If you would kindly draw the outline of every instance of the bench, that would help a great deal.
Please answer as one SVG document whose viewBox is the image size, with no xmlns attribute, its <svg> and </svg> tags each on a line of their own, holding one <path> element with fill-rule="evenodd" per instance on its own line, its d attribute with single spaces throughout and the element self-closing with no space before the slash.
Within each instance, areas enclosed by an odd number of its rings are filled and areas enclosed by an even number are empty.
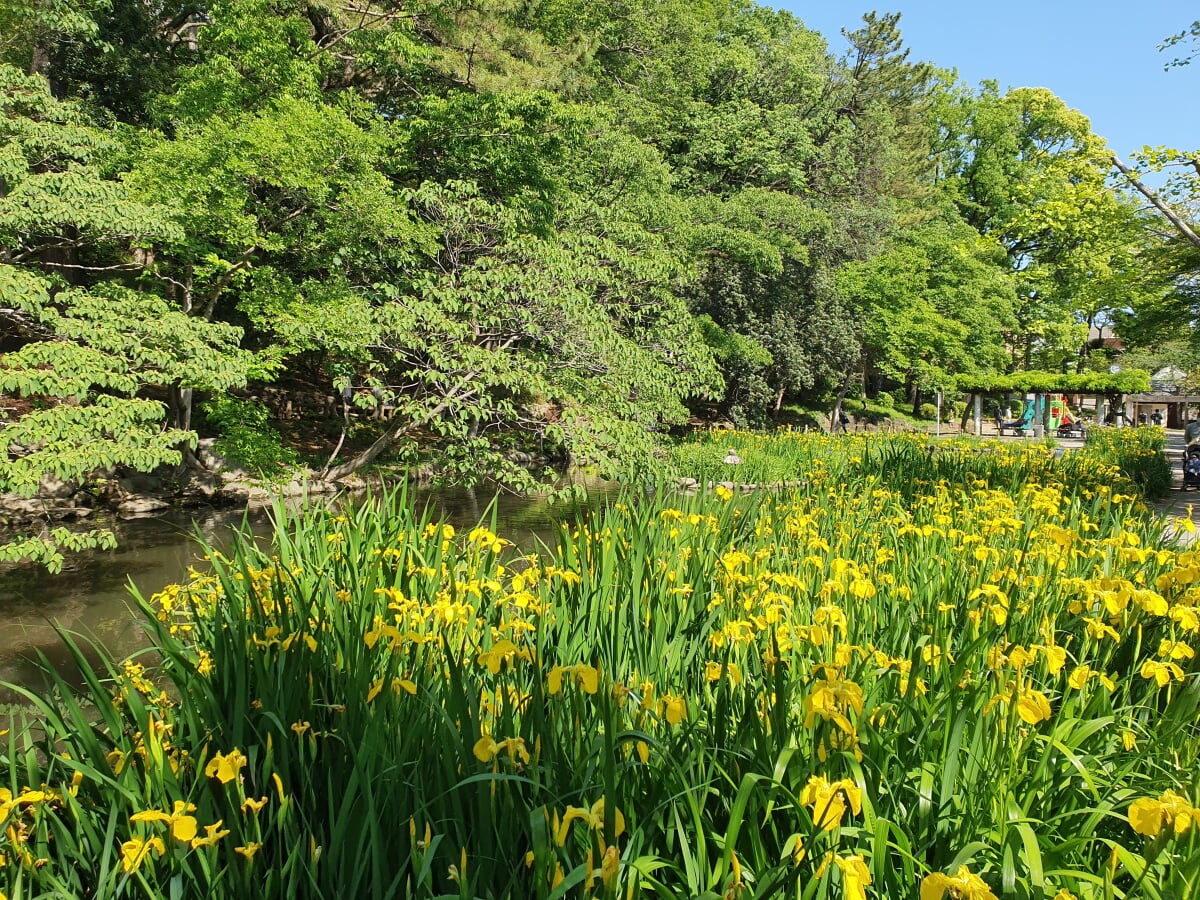
<svg viewBox="0 0 1200 900">
<path fill-rule="evenodd" d="M 1086 440 L 1086 429 L 1082 422 L 1078 422 L 1060 426 L 1056 432 L 1057 437 L 1072 438 L 1076 438 Z"/>
</svg>

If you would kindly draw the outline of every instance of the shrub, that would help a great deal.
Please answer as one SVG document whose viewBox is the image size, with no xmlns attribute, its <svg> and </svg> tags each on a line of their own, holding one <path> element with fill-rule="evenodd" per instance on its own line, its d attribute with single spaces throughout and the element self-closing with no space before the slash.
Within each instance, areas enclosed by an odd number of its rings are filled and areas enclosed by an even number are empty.
<svg viewBox="0 0 1200 900">
<path fill-rule="evenodd" d="M 1172 471 L 1163 451 L 1166 443 L 1166 433 L 1161 427 L 1153 426 L 1118 428 L 1107 427 L 1090 429 L 1087 433 L 1086 446 L 1095 457 L 1116 466 L 1124 476 L 1130 479 L 1146 497 L 1156 499 L 1166 495 L 1172 483 Z"/>
<path fill-rule="evenodd" d="M 206 419 L 218 434 L 214 449 L 234 464 L 264 477 L 278 476 L 288 467 L 298 463 L 295 451 L 282 445 L 279 434 L 269 424 L 270 413 L 265 405 L 257 401 L 240 399 L 226 395 L 220 395 L 203 404 L 202 408 Z"/>
</svg>

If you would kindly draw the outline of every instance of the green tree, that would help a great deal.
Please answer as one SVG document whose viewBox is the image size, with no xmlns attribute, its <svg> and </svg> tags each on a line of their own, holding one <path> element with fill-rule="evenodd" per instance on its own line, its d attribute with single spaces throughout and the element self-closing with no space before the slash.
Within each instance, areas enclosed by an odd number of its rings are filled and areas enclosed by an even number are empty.
<svg viewBox="0 0 1200 900">
<path fill-rule="evenodd" d="M 11 350 L 0 356 L 0 392 L 24 398 L 30 410 L 0 430 L 0 490 L 30 496 L 47 475 L 77 483 L 122 465 L 146 471 L 181 459 L 180 449 L 195 439 L 177 413 L 176 428 L 164 428 L 165 405 L 148 393 L 169 391 L 175 398 L 194 389 L 223 388 L 245 383 L 253 357 L 237 348 L 241 331 L 228 326 L 194 321 L 156 295 L 136 289 L 155 242 L 176 239 L 179 233 L 164 208 L 135 200 L 123 183 L 107 174 L 115 145 L 106 134 L 88 125 L 73 106 L 52 99 L 45 78 L 0 65 L 0 290 Z M 47 527 L 38 535 L 28 535 L 0 546 L 0 559 L 32 558 L 53 567 L 61 565 L 60 549 L 108 540 L 103 533 L 71 537 L 64 529 Z"/>
<path fill-rule="evenodd" d="M 936 148 L 942 188 L 956 204 L 966 222 L 1004 247 L 1017 287 L 1016 327 L 1010 336 L 1016 365 L 1056 368 L 1077 354 L 1085 339 L 1084 325 L 1099 308 L 1129 304 L 1128 291 L 1134 287 L 1143 227 L 1132 205 L 1108 186 L 1110 155 L 1102 139 L 1092 133 L 1088 120 L 1044 88 L 1019 88 L 1001 96 L 994 83 L 985 83 L 978 93 L 952 87 L 940 93 L 936 108 L 941 133 Z"/>
<path fill-rule="evenodd" d="M 847 265 L 840 275 L 840 285 L 861 317 L 864 348 L 864 377 L 869 390 L 878 386 L 881 378 L 903 385 L 916 413 L 928 392 L 950 383 L 954 374 L 992 371 L 1004 367 L 1006 356 L 1005 335 L 1011 327 L 1016 297 L 1011 276 L 1001 264 L 1005 253 L 995 241 L 980 235 L 951 213 L 946 220 L 935 220 L 897 234 L 888 251 L 868 261 Z"/>
</svg>

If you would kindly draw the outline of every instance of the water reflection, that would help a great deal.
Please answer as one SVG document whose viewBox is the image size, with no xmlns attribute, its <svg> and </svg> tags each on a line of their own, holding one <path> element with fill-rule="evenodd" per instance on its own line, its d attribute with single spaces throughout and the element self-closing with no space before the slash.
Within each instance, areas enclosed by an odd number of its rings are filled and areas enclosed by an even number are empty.
<svg viewBox="0 0 1200 900">
<path fill-rule="evenodd" d="M 70 680 L 77 678 L 68 650 L 59 637 L 56 626 L 100 644 L 120 659 L 144 648 L 147 643 L 139 616 L 134 612 L 128 586 L 132 583 L 147 597 L 168 584 L 185 579 L 188 567 L 204 565 L 195 537 L 197 533 L 217 547 L 227 546 L 232 532 L 246 521 L 257 536 L 268 537 L 271 527 L 268 513 L 212 509 L 178 512 L 117 523 L 117 549 L 68 555 L 62 574 L 52 575 L 30 565 L 0 575 L 0 681 L 39 687 L 42 681 L 37 661 L 39 653 Z M 539 540 L 549 540 L 559 517 L 576 515 L 578 507 L 549 503 L 546 497 L 501 495 L 494 498 L 498 532 L 528 552 L 537 548 Z M 418 510 L 427 505 L 457 527 L 471 526 L 489 512 L 493 497 L 480 491 L 445 490 L 418 492 L 413 499 Z M 599 503 L 616 488 L 608 483 L 587 484 L 588 496 L 585 506 Z M 11 693 L 0 690 L 0 703 L 13 700 Z"/>
</svg>

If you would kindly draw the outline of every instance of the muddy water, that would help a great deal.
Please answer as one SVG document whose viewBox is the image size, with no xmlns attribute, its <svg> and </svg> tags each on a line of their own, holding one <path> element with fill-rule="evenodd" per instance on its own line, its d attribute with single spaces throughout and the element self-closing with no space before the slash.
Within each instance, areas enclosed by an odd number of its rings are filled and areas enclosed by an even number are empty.
<svg viewBox="0 0 1200 900">
<path fill-rule="evenodd" d="M 189 566 L 204 566 L 195 534 L 220 547 L 228 544 L 233 529 L 241 525 L 246 514 L 239 510 L 195 510 L 120 522 L 115 527 L 119 546 L 113 550 L 69 555 L 62 574 L 54 575 L 30 566 L 0 574 L 0 681 L 33 687 L 43 683 L 38 661 L 40 654 L 68 678 L 74 679 L 71 657 L 56 628 L 68 630 L 81 641 L 91 641 L 119 658 L 138 652 L 147 642 L 129 593 L 132 584 L 147 597 L 168 584 L 185 579 Z M 534 549 L 538 538 L 549 539 L 556 519 L 574 514 L 571 507 L 549 504 L 545 497 L 500 495 L 496 500 L 499 533 L 525 549 Z M 476 524 L 487 512 L 491 496 L 480 492 L 441 491 L 419 494 L 414 501 L 419 509 L 427 502 L 458 528 Z M 266 512 L 250 514 L 249 525 L 258 536 L 269 536 L 271 525 Z M 589 504 L 597 504 L 615 489 L 610 484 L 588 484 Z M 16 699 L 10 690 L 0 689 L 0 703 Z"/>
</svg>

